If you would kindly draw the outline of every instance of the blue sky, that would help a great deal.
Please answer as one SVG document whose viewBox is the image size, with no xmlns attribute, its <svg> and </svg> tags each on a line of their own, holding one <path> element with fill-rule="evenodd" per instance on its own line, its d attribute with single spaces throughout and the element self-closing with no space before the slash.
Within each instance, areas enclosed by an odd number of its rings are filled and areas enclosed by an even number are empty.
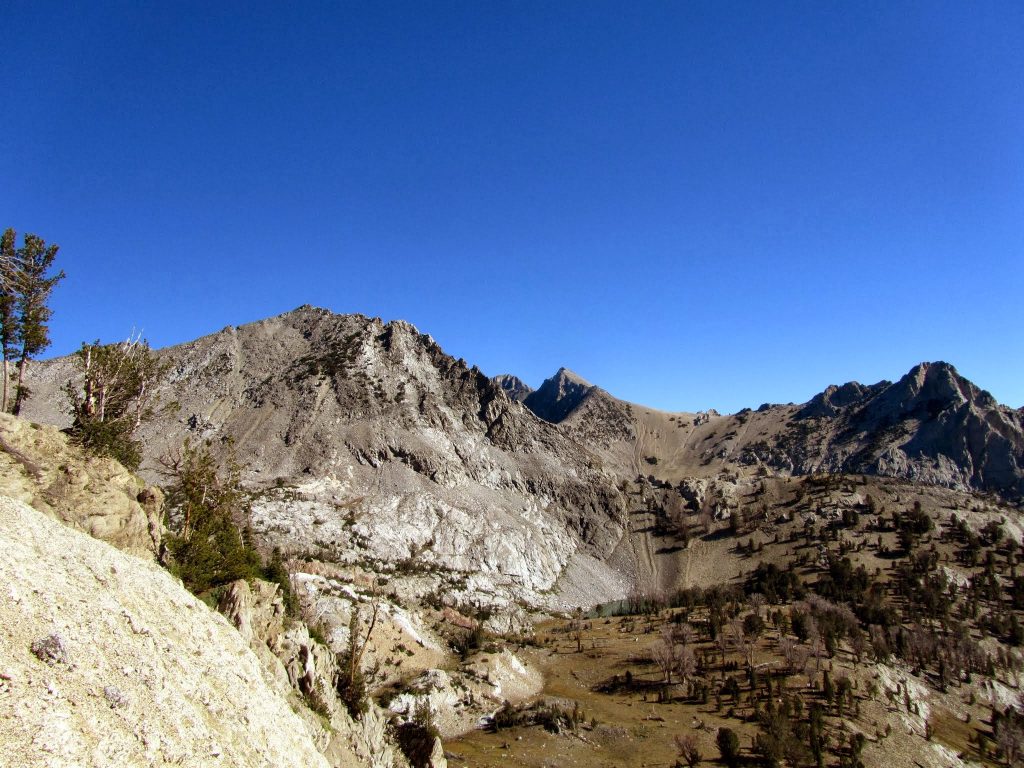
<svg viewBox="0 0 1024 768">
<path fill-rule="evenodd" d="M 67 278 L 54 295 L 53 354 L 70 353 L 82 340 L 116 340 L 139 328 L 159 347 L 310 304 L 408 321 L 487 373 L 514 372 L 534 386 L 563 364 L 622 398 L 666 409 L 733 411 L 765 402 L 803 401 L 830 383 L 897 378 L 919 361 L 945 359 L 1009 406 L 1024 406 L 1024 6 L 1019 3 L 567 3 L 10 3 L 0 9 L 5 41 L 0 58 L 0 223 L 59 243 Z"/>
</svg>

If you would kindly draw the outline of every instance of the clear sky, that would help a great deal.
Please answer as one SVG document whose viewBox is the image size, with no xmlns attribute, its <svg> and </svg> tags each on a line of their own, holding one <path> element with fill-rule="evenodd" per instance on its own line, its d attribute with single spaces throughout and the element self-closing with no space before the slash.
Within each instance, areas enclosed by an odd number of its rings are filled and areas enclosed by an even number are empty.
<svg viewBox="0 0 1024 768">
<path fill-rule="evenodd" d="M 80 3 L 11 0 L 0 5 L 0 223 L 61 244 L 60 263 L 69 276 L 54 295 L 53 354 L 70 353 L 82 340 L 114 341 L 139 328 L 158 347 L 309 304 L 410 322 L 489 374 L 513 372 L 534 386 L 563 365 L 626 399 L 666 409 L 732 411 L 766 402 L 804 401 L 830 383 L 898 378 L 919 361 L 945 359 L 1008 406 L 1024 406 L 1024 9 L 1020 2 L 734 3 L 646 2 Z"/>
</svg>

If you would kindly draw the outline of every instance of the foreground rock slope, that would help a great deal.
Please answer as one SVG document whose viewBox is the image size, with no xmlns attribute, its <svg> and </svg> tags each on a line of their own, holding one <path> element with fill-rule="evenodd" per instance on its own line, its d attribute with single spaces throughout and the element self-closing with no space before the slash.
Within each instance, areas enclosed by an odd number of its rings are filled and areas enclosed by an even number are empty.
<svg viewBox="0 0 1024 768">
<path fill-rule="evenodd" d="M 10 498 L 0 496 L 0 586 L 0 738 L 5 766 L 92 766 L 165 765 L 192 766 L 327 766 L 303 722 L 267 681 L 261 664 L 235 629 L 191 594 L 159 566 L 131 557 Z"/>
<path fill-rule="evenodd" d="M 0 494 L 8 514 L 0 528 L 1 577 L 10 588 L 0 618 L 7 635 L 0 637 L 0 659 L 12 659 L 11 665 L 0 664 L 0 697 L 12 721 L 0 733 L 0 756 L 22 752 L 29 739 L 47 754 L 26 751 L 26 764 L 79 765 L 247 764 L 276 765 L 275 750 L 290 738 L 318 751 L 331 767 L 405 768 L 408 764 L 394 740 L 393 715 L 370 701 L 362 717 L 354 720 L 336 693 L 337 654 L 348 638 L 333 631 L 336 649 L 315 638 L 303 615 L 288 614 L 279 585 L 258 580 L 223 585 L 218 607 L 232 626 L 184 591 L 178 581 L 152 565 L 162 530 L 158 507 L 163 495 L 114 461 L 89 455 L 55 428 L 0 415 Z M 262 732 L 258 712 L 243 708 L 215 727 L 196 727 L 245 699 L 261 702 L 269 697 L 297 716 L 283 721 L 273 712 L 274 729 Z M 224 728 L 237 730 L 229 737 L 236 740 L 251 725 L 253 763 L 225 748 Z M 119 713 L 126 733 L 105 737 L 103 701 Z M 34 729 L 42 722 L 61 724 L 57 740 L 40 740 Z M 372 645 L 387 643 L 389 622 L 381 621 Z M 40 511 L 19 505 L 25 500 L 41 506 L 57 528 L 40 521 Z M 53 668 L 40 690 L 37 661 Z M 315 618 L 320 609 L 303 589 L 303 604 Z M 101 690 L 101 713 L 91 712 L 89 697 Z M 72 535 L 72 529 L 104 541 L 122 551 Z M 132 752 L 130 733 L 140 734 L 142 753 Z M 111 682 L 97 689 L 98 676 L 109 674 Z M 430 766 L 444 768 L 443 754 L 438 754 Z M 250 675 L 255 657 L 259 675 Z"/>
</svg>

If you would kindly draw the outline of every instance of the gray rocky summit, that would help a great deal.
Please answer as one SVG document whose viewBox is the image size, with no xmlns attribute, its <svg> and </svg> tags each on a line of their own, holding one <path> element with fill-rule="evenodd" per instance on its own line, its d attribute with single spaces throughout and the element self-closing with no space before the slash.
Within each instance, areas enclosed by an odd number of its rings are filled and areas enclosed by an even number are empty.
<svg viewBox="0 0 1024 768">
<path fill-rule="evenodd" d="M 350 315 L 305 306 L 280 316 L 223 331 L 160 352 L 173 366 L 164 394 L 181 408 L 148 425 L 141 436 L 147 459 L 142 471 L 156 480 L 159 457 L 177 448 L 184 439 L 221 441 L 230 438 L 247 468 L 247 481 L 256 488 L 299 487 L 305 504 L 268 500 L 257 505 L 253 530 L 288 555 L 329 559 L 370 557 L 387 563 L 407 560 L 414 552 L 417 562 L 475 576 L 474 595 L 491 590 L 497 599 L 539 601 L 543 592 L 555 599 L 562 586 L 570 589 L 579 566 L 599 595 L 617 595 L 627 588 L 621 576 L 604 564 L 622 540 L 626 506 L 615 473 L 567 432 L 540 419 L 479 370 L 444 353 L 434 340 L 408 323 Z M 73 375 L 68 359 L 36 365 L 33 382 L 37 395 L 30 418 L 63 423 L 61 384 Z"/>
<path fill-rule="evenodd" d="M 1012 499 L 1024 495 L 1024 435 L 1020 411 L 999 405 L 991 395 L 960 375 L 954 367 L 946 362 L 920 363 L 895 383 L 884 381 L 868 387 L 855 382 L 827 388 L 798 411 L 775 448 L 786 447 L 786 457 L 771 462 L 778 466 L 789 464 L 798 471 L 824 471 L 887 475 L 955 488 L 994 491 Z"/>
</svg>

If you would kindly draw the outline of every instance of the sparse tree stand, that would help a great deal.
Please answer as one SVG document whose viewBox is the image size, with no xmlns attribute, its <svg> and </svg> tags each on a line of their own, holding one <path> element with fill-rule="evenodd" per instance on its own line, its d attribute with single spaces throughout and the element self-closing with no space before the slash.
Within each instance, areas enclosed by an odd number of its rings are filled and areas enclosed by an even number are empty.
<svg viewBox="0 0 1024 768">
<path fill-rule="evenodd" d="M 59 249 L 57 245 L 47 245 L 43 239 L 33 234 L 25 234 L 21 249 L 16 247 L 16 232 L 8 228 L 0 238 L 0 344 L 3 356 L 2 408 L 7 411 L 10 398 L 11 362 L 17 362 L 17 377 L 12 412 L 17 416 L 30 393 L 24 383 L 28 361 L 47 348 L 50 343 L 48 322 L 53 313 L 48 304 L 53 289 L 65 276 L 63 271 L 50 275 L 51 269 Z"/>
</svg>

